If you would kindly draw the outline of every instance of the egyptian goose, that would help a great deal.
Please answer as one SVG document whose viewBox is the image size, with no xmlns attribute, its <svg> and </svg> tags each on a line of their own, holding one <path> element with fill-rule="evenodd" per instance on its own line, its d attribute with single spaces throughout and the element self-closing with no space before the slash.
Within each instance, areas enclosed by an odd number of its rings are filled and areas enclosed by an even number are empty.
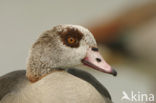
<svg viewBox="0 0 156 103">
<path fill-rule="evenodd" d="M 98 51 L 97 45 L 95 40 L 91 32 L 85 28 L 81 26 L 77 25 L 58 25 L 47 31 L 42 34 L 32 46 L 30 52 L 27 64 L 27 68 L 25 72 L 25 70 L 21 70 L 12 72 L 0 77 L 0 103 L 112 103 L 110 95 L 106 88 L 101 84 L 90 74 L 82 70 L 72 68 L 82 64 L 90 67 L 99 71 L 115 75 L 116 77 L 117 72 L 108 65 L 104 60 Z"/>
</svg>

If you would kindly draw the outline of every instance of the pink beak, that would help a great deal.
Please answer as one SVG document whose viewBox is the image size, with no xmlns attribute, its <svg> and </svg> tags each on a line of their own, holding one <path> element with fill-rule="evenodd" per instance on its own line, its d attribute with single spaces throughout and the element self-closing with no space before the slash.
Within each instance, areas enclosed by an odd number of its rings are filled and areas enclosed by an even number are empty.
<svg viewBox="0 0 156 103">
<path fill-rule="evenodd" d="M 103 72 L 114 75 L 115 77 L 117 74 L 117 72 L 113 69 L 112 69 L 110 65 L 108 65 L 98 51 L 98 48 L 96 48 L 92 47 L 94 48 L 89 48 L 89 51 L 88 49 L 87 54 L 85 58 L 81 60 L 83 61 L 82 62 L 83 64 L 88 66 L 92 68 L 100 71 Z"/>
</svg>

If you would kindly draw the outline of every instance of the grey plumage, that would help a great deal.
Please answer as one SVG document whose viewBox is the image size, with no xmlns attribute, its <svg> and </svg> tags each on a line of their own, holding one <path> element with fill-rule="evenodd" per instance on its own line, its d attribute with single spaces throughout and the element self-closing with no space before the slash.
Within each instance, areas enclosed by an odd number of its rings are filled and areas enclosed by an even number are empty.
<svg viewBox="0 0 156 103">
<path fill-rule="evenodd" d="M 67 72 L 71 74 L 84 80 L 88 82 L 98 90 L 98 93 L 99 91 L 102 96 L 111 100 L 111 97 L 108 91 L 95 77 L 89 73 L 85 71 L 77 69 L 68 69 Z"/>
<path fill-rule="evenodd" d="M 16 89 L 16 85 L 23 81 L 24 79 L 27 79 L 25 75 L 26 71 L 24 70 L 17 70 L 19 71 L 14 71 L 9 73 L 5 75 L 0 77 L 0 100 L 8 93 L 12 91 L 12 89 L 13 91 L 15 87 Z M 22 78 L 23 80 L 21 80 Z"/>
<path fill-rule="evenodd" d="M 8 93 L 12 91 L 15 87 L 16 89 L 16 85 L 22 82 L 27 79 L 25 75 L 26 73 L 26 71 L 24 70 L 17 70 L 19 71 L 15 71 L 7 74 L 1 77 L 0 78 L 0 100 Z M 108 91 L 94 76 L 87 72 L 82 70 L 74 69 L 68 69 L 67 72 L 73 75 L 86 81 L 96 88 L 96 89 L 103 97 L 108 99 L 109 103 L 111 103 L 111 97 Z"/>
</svg>

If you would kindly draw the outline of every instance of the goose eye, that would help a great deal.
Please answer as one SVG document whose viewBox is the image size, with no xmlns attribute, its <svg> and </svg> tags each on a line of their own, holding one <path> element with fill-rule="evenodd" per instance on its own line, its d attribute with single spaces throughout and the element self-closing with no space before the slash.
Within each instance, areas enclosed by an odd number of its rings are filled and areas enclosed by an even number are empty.
<svg viewBox="0 0 156 103">
<path fill-rule="evenodd" d="M 72 37 L 68 37 L 68 39 L 67 40 L 69 44 L 72 44 L 76 42 L 76 39 Z"/>
</svg>

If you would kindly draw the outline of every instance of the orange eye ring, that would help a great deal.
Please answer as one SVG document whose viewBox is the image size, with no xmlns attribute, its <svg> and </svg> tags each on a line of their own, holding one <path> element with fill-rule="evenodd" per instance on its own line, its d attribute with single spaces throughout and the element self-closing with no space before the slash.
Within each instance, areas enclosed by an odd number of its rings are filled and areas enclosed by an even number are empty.
<svg viewBox="0 0 156 103">
<path fill-rule="evenodd" d="M 72 44 L 76 42 L 76 39 L 72 37 L 70 37 L 67 39 L 68 43 Z"/>
</svg>

